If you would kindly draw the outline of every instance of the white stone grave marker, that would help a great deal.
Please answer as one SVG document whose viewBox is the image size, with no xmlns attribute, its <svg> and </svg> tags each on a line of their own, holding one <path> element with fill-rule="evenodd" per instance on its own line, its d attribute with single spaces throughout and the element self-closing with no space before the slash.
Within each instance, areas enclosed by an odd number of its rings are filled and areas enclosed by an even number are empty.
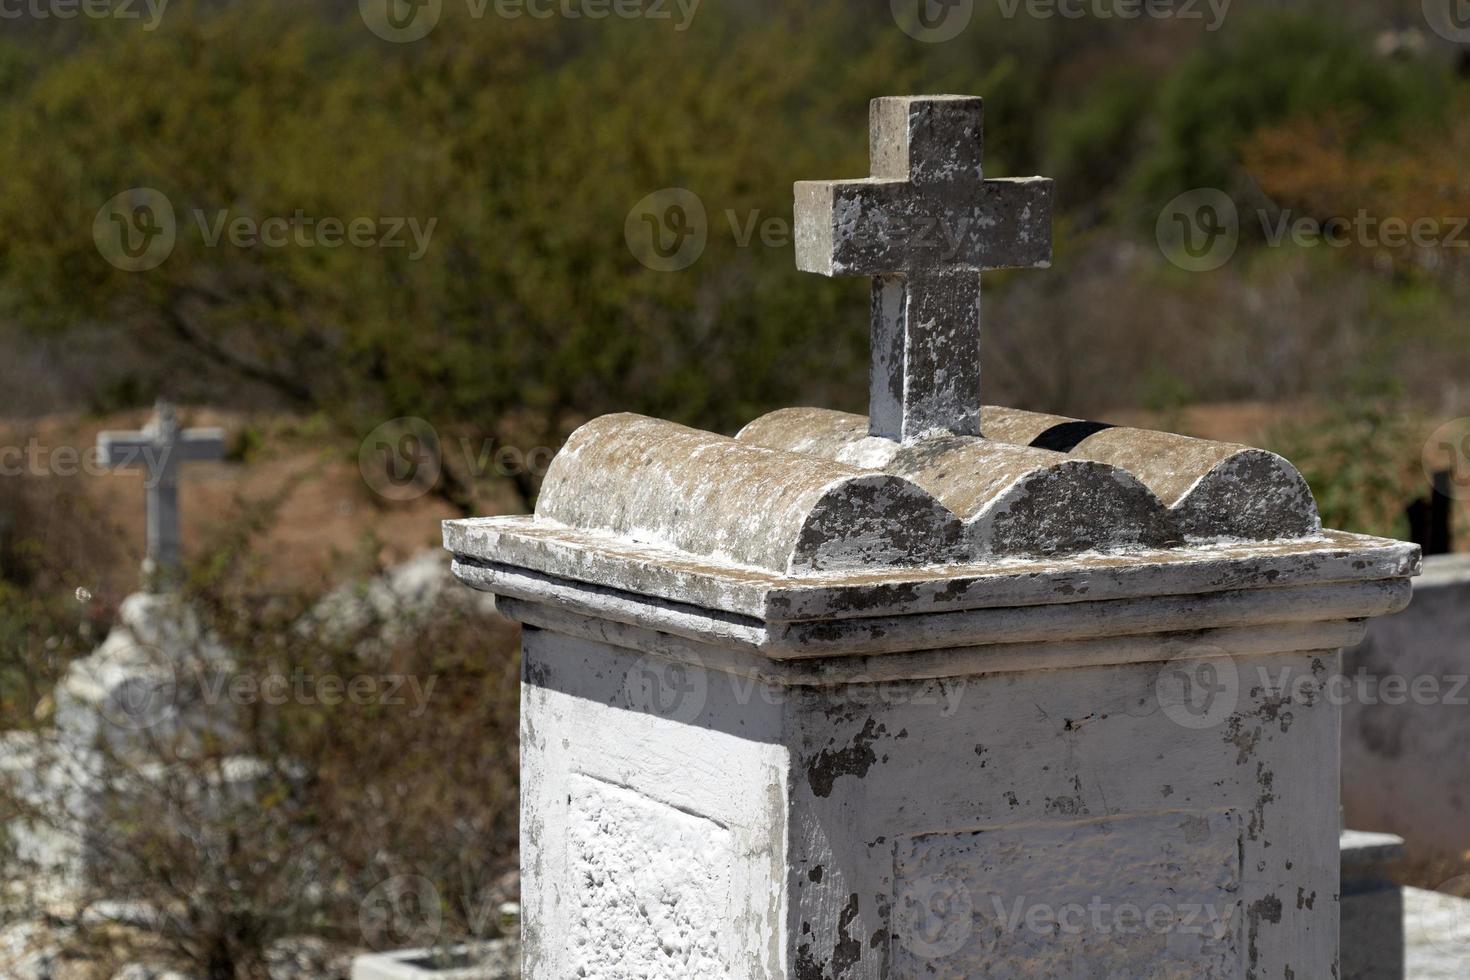
<svg viewBox="0 0 1470 980">
<path fill-rule="evenodd" d="M 1043 265 L 1050 256 L 1045 182 L 993 185 L 979 178 L 979 99 L 919 98 L 876 102 L 873 180 L 798 186 L 799 262 L 814 271 L 876 276 L 872 418 L 809 410 L 775 412 L 730 438 L 632 414 L 597 418 L 576 431 L 551 465 L 534 515 L 446 522 L 455 574 L 523 625 L 521 834 L 524 974 L 533 980 L 591 977 L 882 980 L 1103 976 L 1154 978 L 1332 977 L 1338 964 L 1338 706 L 1325 692 L 1342 647 L 1361 638 L 1367 619 L 1403 608 L 1420 561 L 1415 545 L 1322 529 L 1309 489 L 1285 459 L 1243 447 L 981 407 L 978 384 L 978 270 L 1003 265 Z M 906 229 L 914 220 L 960 215 L 982 229 L 951 252 L 922 247 Z"/>
<path fill-rule="evenodd" d="M 178 572 L 181 561 L 178 491 L 179 471 L 185 463 L 220 460 L 225 455 L 224 431 L 216 428 L 181 429 L 174 408 L 166 402 L 159 400 L 154 417 L 142 431 L 100 432 L 98 444 L 103 464 L 115 468 L 142 468 L 145 472 L 146 506 L 146 535 L 145 580 L 167 582 Z"/>
</svg>

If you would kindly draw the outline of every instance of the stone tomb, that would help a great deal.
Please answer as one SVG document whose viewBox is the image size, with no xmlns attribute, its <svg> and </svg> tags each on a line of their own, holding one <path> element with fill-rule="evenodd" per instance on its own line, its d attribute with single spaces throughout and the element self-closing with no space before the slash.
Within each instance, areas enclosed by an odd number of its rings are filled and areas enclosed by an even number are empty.
<svg viewBox="0 0 1470 980">
<path fill-rule="evenodd" d="M 1344 980 L 1403 980 L 1405 973 L 1405 921 L 1404 890 L 1390 879 L 1389 867 L 1404 856 L 1403 840 L 1393 835 L 1345 830 L 1341 836 L 1341 975 Z"/>
<path fill-rule="evenodd" d="M 1332 977 L 1338 958 L 1338 708 L 1324 693 L 1342 647 L 1362 638 L 1365 619 L 1402 608 L 1420 560 L 1416 546 L 1321 529 L 1310 493 L 1286 460 L 1251 449 L 984 408 L 979 388 L 968 299 L 913 318 L 907 277 L 924 277 L 932 259 L 889 252 L 854 269 L 875 277 L 873 417 L 794 409 L 756 420 L 735 439 L 629 414 L 598 418 L 576 432 L 553 463 L 533 516 L 448 521 L 444 534 L 457 576 L 524 625 L 522 705 L 524 974 L 529 977 L 747 978 L 1264 977 Z M 874 105 L 875 174 L 855 199 L 798 189 L 798 227 L 820 227 L 819 250 L 860 229 L 881 242 L 904 233 L 877 210 L 916 171 L 953 182 L 920 198 L 929 215 L 988 191 L 980 180 L 978 99 L 883 99 Z M 996 232 L 946 275 L 1045 260 L 1033 245 L 1049 196 L 1031 182 L 1003 199 L 1030 217 L 980 209 L 979 233 Z"/>
<path fill-rule="evenodd" d="M 1343 804 L 1349 825 L 1387 830 L 1404 838 L 1411 856 L 1457 856 L 1470 850 L 1470 678 L 1470 555 L 1445 555 L 1425 559 L 1423 577 L 1414 583 L 1414 603 L 1404 613 L 1373 623 L 1364 642 L 1344 653 Z"/>
</svg>

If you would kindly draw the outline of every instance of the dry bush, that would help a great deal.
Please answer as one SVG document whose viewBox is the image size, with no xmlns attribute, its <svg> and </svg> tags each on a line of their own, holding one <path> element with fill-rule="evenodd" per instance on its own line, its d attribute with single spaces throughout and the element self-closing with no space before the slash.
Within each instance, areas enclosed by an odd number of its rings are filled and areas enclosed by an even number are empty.
<svg viewBox="0 0 1470 980">
<path fill-rule="evenodd" d="M 76 928 L 76 954 L 116 962 L 159 957 L 208 980 L 255 980 L 266 976 L 267 954 L 282 939 L 314 935 L 343 950 L 424 945 L 498 935 L 497 909 L 516 894 L 518 660 L 515 628 L 465 600 L 455 584 L 435 606 L 324 616 L 317 596 L 262 596 L 231 577 L 227 562 L 193 576 L 184 597 L 207 635 L 231 656 L 226 661 L 203 654 L 174 666 L 172 679 L 122 723 L 108 711 L 88 766 L 96 781 L 82 828 L 68 821 L 68 801 L 0 798 L 0 818 L 25 813 L 82 838 L 93 869 L 66 924 Z M 127 901 L 135 928 L 120 930 L 97 914 L 103 902 Z M 36 870 L 9 866 L 0 846 L 0 882 Z M 174 722 L 203 716 L 208 725 Z"/>
<path fill-rule="evenodd" d="M 32 726 L 36 710 L 70 661 L 86 652 L 101 635 L 106 616 L 102 603 L 80 587 L 76 570 L 117 561 L 117 536 L 98 517 L 82 487 L 83 476 L 37 475 L 0 475 L 0 731 Z M 23 448 L 26 436 L 14 435 L 11 448 Z"/>
</svg>

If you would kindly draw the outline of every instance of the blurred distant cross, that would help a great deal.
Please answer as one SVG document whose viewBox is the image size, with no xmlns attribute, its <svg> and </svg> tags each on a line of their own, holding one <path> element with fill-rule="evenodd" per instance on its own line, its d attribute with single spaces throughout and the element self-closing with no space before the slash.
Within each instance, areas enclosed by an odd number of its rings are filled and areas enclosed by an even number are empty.
<svg viewBox="0 0 1470 980">
<path fill-rule="evenodd" d="M 803 181 L 796 184 L 795 218 L 798 268 L 827 276 L 873 276 L 871 324 L 870 434 L 904 442 L 936 434 L 981 435 L 981 272 L 1005 268 L 1046 268 L 1051 262 L 1052 181 L 1041 177 L 986 180 L 983 175 L 983 104 L 980 98 L 956 96 L 876 98 L 870 112 L 871 178 L 846 181 Z"/>
<path fill-rule="evenodd" d="M 153 419 L 140 431 L 99 433 L 98 445 L 103 465 L 115 468 L 143 468 L 145 472 L 146 507 L 146 538 L 145 577 L 154 581 L 172 579 L 181 565 L 178 496 L 179 470 L 184 463 L 219 460 L 224 456 L 224 432 L 214 428 L 181 430 L 174 408 L 166 402 L 158 401 Z"/>
</svg>

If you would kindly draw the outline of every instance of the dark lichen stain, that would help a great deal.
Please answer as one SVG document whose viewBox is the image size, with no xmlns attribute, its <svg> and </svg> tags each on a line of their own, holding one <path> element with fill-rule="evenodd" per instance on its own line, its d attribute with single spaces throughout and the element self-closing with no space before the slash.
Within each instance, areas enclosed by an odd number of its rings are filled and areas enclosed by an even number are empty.
<svg viewBox="0 0 1470 980">
<path fill-rule="evenodd" d="M 841 749 L 824 748 L 807 767 L 808 781 L 814 795 L 824 799 L 830 797 L 837 778 L 844 775 L 850 775 L 862 779 L 879 759 L 872 746 L 877 739 L 887 734 L 887 729 L 870 717 L 849 745 Z"/>
<path fill-rule="evenodd" d="M 1296 906 L 1299 910 L 1304 908 L 1310 910 L 1314 908 L 1316 893 L 1314 890 L 1310 895 L 1306 894 L 1305 889 L 1299 886 L 1297 890 L 1297 904 Z"/>
<path fill-rule="evenodd" d="M 1255 752 L 1262 735 L 1260 725 L 1249 729 L 1245 728 L 1245 721 L 1239 714 L 1231 716 L 1226 726 L 1223 739 L 1227 744 L 1233 744 L 1237 749 L 1236 765 L 1245 765 Z"/>
<path fill-rule="evenodd" d="M 852 967 L 858 963 L 862 953 L 862 944 L 860 939 L 849 934 L 849 928 L 857 918 L 859 911 L 859 896 L 854 892 L 850 897 L 847 905 L 840 914 L 838 924 L 838 940 L 834 947 L 831 959 L 833 978 L 839 978 L 847 974 Z"/>
<path fill-rule="evenodd" d="M 873 949 L 878 949 L 888 940 L 888 933 L 886 929 L 879 929 L 870 937 L 869 946 Z"/>
<path fill-rule="evenodd" d="M 823 880 L 824 874 L 824 870 L 823 866 L 816 866 L 809 870 L 808 875 L 809 880 L 815 883 L 819 883 Z"/>
<path fill-rule="evenodd" d="M 813 958 L 810 944 L 803 944 L 798 947 L 795 969 L 795 980 L 830 980 L 822 966 Z"/>
<path fill-rule="evenodd" d="M 1250 966 L 1250 976 L 1258 977 L 1259 957 L 1257 942 L 1261 922 L 1265 921 L 1274 924 L 1280 924 L 1283 907 L 1280 899 L 1273 895 L 1268 895 L 1251 904 L 1247 909 L 1248 929 L 1248 955 Z"/>
<path fill-rule="evenodd" d="M 1256 801 L 1250 812 L 1247 829 L 1248 839 L 1259 840 L 1265 824 L 1264 810 L 1267 805 L 1275 800 L 1273 789 L 1274 785 L 1274 773 L 1266 769 L 1264 763 L 1258 763 L 1256 769 L 1256 781 L 1259 791 Z"/>
<path fill-rule="evenodd" d="M 1015 808 L 1020 805 L 1018 799 L 1013 791 L 1008 791 L 1005 793 L 1006 801 L 1011 808 Z"/>
<path fill-rule="evenodd" d="M 1061 815 L 1072 816 L 1080 814 L 1085 815 L 1090 812 L 1083 802 L 1073 797 L 1046 798 L 1045 808 L 1048 813 Z"/>
<path fill-rule="evenodd" d="M 1210 833 L 1210 825 L 1208 817 L 1200 816 L 1186 816 L 1181 825 L 1184 832 L 1186 842 L 1193 844 L 1200 844 L 1208 840 Z"/>
</svg>

